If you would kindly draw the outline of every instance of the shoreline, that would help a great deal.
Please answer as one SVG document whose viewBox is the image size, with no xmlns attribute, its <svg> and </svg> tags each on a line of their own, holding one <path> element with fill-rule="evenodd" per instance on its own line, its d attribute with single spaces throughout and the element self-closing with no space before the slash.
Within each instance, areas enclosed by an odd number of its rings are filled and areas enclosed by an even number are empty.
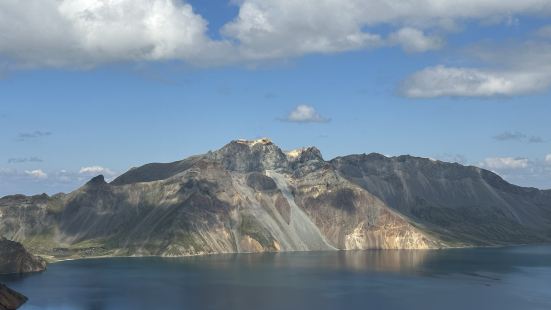
<svg viewBox="0 0 551 310">
<path fill-rule="evenodd" d="M 223 255 L 233 255 L 244 254 L 248 255 L 255 254 L 277 254 L 300 253 L 307 253 L 311 252 L 322 253 L 347 252 L 376 251 L 440 251 L 466 249 L 489 249 L 513 247 L 536 246 L 546 246 L 551 245 L 551 243 L 536 243 L 532 244 L 522 244 L 500 245 L 476 246 L 457 246 L 441 248 L 411 249 L 352 249 L 348 250 L 344 249 L 312 251 L 282 251 L 278 252 L 274 251 L 256 252 L 238 252 L 216 253 L 205 253 L 174 256 L 152 255 L 114 255 L 96 256 L 82 257 L 58 259 L 48 262 L 48 264 L 53 264 L 70 261 L 96 259 L 119 258 L 181 258 L 214 256 Z M 35 255 L 43 257 L 45 259 L 49 259 L 50 257 L 34 254 Z"/>
</svg>

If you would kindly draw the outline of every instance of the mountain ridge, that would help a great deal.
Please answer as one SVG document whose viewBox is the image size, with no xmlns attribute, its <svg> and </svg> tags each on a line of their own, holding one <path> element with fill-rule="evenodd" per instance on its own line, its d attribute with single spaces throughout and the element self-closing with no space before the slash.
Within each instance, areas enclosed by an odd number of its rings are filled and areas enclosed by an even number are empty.
<svg viewBox="0 0 551 310">
<path fill-rule="evenodd" d="M 34 253 L 57 259 L 72 257 L 131 255 L 152 255 L 173 256 L 243 252 L 368 249 L 413 249 L 551 242 L 551 191 L 519 187 L 508 183 L 494 173 L 480 168 L 410 156 L 387 157 L 377 153 L 341 156 L 325 162 L 318 148 L 310 147 L 284 152 L 270 140 L 264 138 L 256 140 L 234 140 L 217 150 L 169 163 L 154 163 L 131 169 L 108 184 L 102 176 L 95 177 L 82 187 L 66 195 L 48 196 L 7 196 L 0 199 L 0 235 L 22 242 Z"/>
</svg>

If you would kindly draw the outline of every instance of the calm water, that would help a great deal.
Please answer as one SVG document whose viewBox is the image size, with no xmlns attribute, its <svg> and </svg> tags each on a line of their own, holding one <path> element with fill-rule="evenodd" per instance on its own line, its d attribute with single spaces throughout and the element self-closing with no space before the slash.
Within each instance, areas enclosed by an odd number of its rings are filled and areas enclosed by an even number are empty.
<svg viewBox="0 0 551 310">
<path fill-rule="evenodd" d="M 0 277 L 3 282 L 28 296 L 31 300 L 21 309 L 241 309 L 501 309 L 551 309 L 551 246 L 546 246 L 490 249 L 466 249 L 431 251 L 365 251 L 343 252 L 227 255 L 171 259 L 153 258 L 119 258 L 70 261 L 50 265 L 47 272 L 23 277 Z"/>
</svg>

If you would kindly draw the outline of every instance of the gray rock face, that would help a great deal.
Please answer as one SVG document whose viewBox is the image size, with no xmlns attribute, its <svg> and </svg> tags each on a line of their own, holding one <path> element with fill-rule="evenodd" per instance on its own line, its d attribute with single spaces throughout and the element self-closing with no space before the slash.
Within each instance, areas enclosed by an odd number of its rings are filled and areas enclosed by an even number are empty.
<svg viewBox="0 0 551 310">
<path fill-rule="evenodd" d="M 27 301 L 26 297 L 0 283 L 0 310 L 13 310 L 17 309 L 21 306 Z"/>
<path fill-rule="evenodd" d="M 223 147 L 219 150 L 211 153 L 206 156 L 211 160 L 220 163 L 226 170 L 242 172 L 253 172 L 251 171 L 264 172 L 265 170 L 284 169 L 288 167 L 286 155 L 274 144 L 268 139 L 253 140 L 255 141 L 237 140 L 233 141 Z"/>
<path fill-rule="evenodd" d="M 251 141 L 235 140 L 216 151 L 167 164 L 150 164 L 130 170 L 109 184 L 97 176 L 81 188 L 67 195 L 45 196 L 10 196 L 0 199 L 0 235 L 22 242 L 30 251 L 55 258 L 124 255 L 151 255 L 174 256 L 218 253 L 355 249 L 408 249 L 543 242 L 551 241 L 551 196 L 549 192 L 512 186 L 486 170 L 406 156 L 390 158 L 375 154 L 351 156 L 325 161 L 315 147 L 304 148 L 285 153 L 268 139 Z"/>
<path fill-rule="evenodd" d="M 360 186 L 384 201 L 389 207 L 436 234 L 439 238 L 456 244 L 471 245 L 490 245 L 547 242 L 551 241 L 551 198 L 548 191 L 541 191 L 537 189 L 519 187 L 508 183 L 492 172 L 471 166 L 467 167 L 461 165 L 408 156 L 403 156 L 388 158 L 377 153 L 367 155 L 353 155 L 335 159 L 330 161 L 340 174 L 350 181 Z"/>
<path fill-rule="evenodd" d="M 35 256 L 26 251 L 24 247 L 19 243 L 2 238 L 0 238 L 0 274 L 17 274 L 35 272 L 43 271 L 46 267 L 46 261 L 38 256 Z"/>
</svg>

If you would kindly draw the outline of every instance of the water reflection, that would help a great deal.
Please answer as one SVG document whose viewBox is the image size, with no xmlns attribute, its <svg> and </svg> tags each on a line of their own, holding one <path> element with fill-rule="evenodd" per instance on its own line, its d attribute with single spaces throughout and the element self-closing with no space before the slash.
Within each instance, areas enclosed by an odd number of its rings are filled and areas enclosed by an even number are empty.
<svg viewBox="0 0 551 310">
<path fill-rule="evenodd" d="M 511 272 L 521 267 L 546 267 L 551 265 L 551 246 L 524 246 L 522 247 L 483 248 L 436 250 L 379 250 L 357 251 L 314 252 L 275 253 L 253 254 L 235 254 L 204 256 L 184 258 L 163 259 L 179 265 L 195 268 L 229 269 L 238 268 L 264 269 L 268 268 L 293 269 L 307 269 L 311 268 L 327 270 L 338 270 L 342 272 L 380 272 L 429 276 L 455 273 L 472 274 L 494 273 L 498 274 Z"/>
<path fill-rule="evenodd" d="M 179 258 L 117 258 L 70 261 L 50 265 L 47 272 L 23 277 L 0 277 L 0 281 L 27 295 L 31 300 L 25 309 L 226 309 L 330 309 L 363 307 L 367 302 L 376 309 L 421 309 L 432 308 L 463 309 L 476 307 L 481 301 L 490 302 L 488 296 L 492 296 L 490 308 L 511 309 L 531 309 L 526 306 L 537 301 L 534 307 L 551 308 L 551 292 L 542 288 L 544 283 L 551 283 L 551 247 L 439 250 L 390 250 L 249 254 L 225 255 Z"/>
<path fill-rule="evenodd" d="M 347 270 L 358 271 L 371 271 L 382 272 L 405 273 L 417 272 L 419 266 L 423 264 L 432 253 L 431 251 L 413 250 L 378 250 L 376 251 L 361 251 L 345 252 L 339 253 L 338 263 L 334 268 L 343 268 Z"/>
<path fill-rule="evenodd" d="M 167 262 L 201 268 L 227 269 L 238 268 L 299 268 L 303 269 L 318 268 L 356 272 L 390 272 L 401 273 L 416 272 L 429 256 L 437 254 L 436 252 L 423 250 L 371 250 L 369 251 L 347 251 L 325 252 L 304 252 L 249 254 L 229 254 L 180 258 L 161 258 Z"/>
</svg>

